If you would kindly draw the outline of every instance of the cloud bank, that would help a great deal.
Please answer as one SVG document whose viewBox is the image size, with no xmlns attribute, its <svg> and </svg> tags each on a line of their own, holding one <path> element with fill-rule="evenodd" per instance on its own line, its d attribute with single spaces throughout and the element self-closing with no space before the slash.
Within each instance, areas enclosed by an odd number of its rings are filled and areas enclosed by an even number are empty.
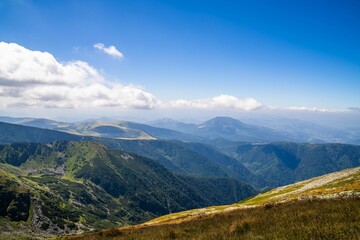
<svg viewBox="0 0 360 240">
<path fill-rule="evenodd" d="M 15 43 L 0 42 L 0 108 L 26 108 L 30 107 L 39 108 L 75 108 L 114 107 L 130 109 L 151 109 L 155 108 L 166 109 L 199 109 L 210 110 L 229 109 L 243 111 L 250 111 L 260 109 L 308 112 L 327 112 L 360 111 L 356 107 L 343 110 L 301 107 L 272 107 L 264 105 L 254 98 L 240 99 L 234 96 L 224 94 L 210 98 L 189 100 L 180 99 L 164 102 L 159 101 L 153 94 L 133 85 L 125 85 L 109 81 L 91 65 L 83 61 L 60 62 L 50 53 L 30 50 Z M 94 47 L 108 54 L 120 58 L 124 56 L 113 46 L 107 47 L 98 42 Z"/>
<path fill-rule="evenodd" d="M 348 109 L 331 109 L 323 108 L 311 107 L 307 107 L 301 106 L 303 107 L 289 107 L 285 108 L 286 110 L 295 111 L 300 111 L 315 112 L 332 113 L 340 112 L 344 112 L 351 111 Z"/>
<path fill-rule="evenodd" d="M 165 104 L 165 107 L 186 108 L 207 109 L 230 108 L 228 109 L 244 110 L 246 111 L 258 109 L 263 105 L 254 98 L 247 98 L 242 100 L 230 95 L 220 95 L 215 97 L 206 99 L 186 100 L 182 100 L 182 99 L 169 102 Z"/>
<path fill-rule="evenodd" d="M 123 59 L 124 56 L 123 55 L 119 50 L 117 50 L 115 46 L 111 45 L 108 47 L 107 47 L 102 43 L 97 43 L 93 45 L 94 48 L 99 50 L 106 54 L 111 56 L 115 58 L 122 59 Z"/>
<path fill-rule="evenodd" d="M 0 107 L 27 107 L 50 108 L 79 108 L 115 106 L 115 107 L 148 109 L 156 107 L 157 101 L 152 94 L 134 86 L 118 84 L 108 81 L 93 67 L 87 63 L 82 61 L 58 62 L 53 55 L 47 52 L 33 51 L 25 48 L 15 43 L 10 43 L 0 42 Z"/>
</svg>

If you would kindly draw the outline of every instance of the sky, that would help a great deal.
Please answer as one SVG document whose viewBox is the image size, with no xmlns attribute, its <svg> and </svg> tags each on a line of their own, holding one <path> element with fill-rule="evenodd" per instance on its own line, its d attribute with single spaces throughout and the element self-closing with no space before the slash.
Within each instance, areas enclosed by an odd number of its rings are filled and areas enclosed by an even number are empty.
<svg viewBox="0 0 360 240">
<path fill-rule="evenodd" d="M 124 116 L 129 115 L 140 117 L 161 117 L 176 116 L 191 119 L 191 114 L 208 116 L 220 114 L 240 115 L 244 113 L 268 112 L 325 113 L 360 112 L 360 1 L 315 0 L 311 1 L 279 1 L 241 0 L 237 1 L 163 0 L 120 0 L 116 1 L 74 0 L 51 1 L 41 0 L 0 0 L 0 115 L 26 115 L 74 117 L 74 114 L 81 114 L 85 117 Z M 354 118 L 360 120 L 359 115 Z"/>
</svg>

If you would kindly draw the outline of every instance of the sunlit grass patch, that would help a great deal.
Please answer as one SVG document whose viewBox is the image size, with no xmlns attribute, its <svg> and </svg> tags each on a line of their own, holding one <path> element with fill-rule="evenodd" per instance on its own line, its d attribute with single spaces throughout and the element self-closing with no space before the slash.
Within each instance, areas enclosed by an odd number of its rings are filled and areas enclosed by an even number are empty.
<svg viewBox="0 0 360 240">
<path fill-rule="evenodd" d="M 67 237 L 64 239 L 82 239 L 86 240 L 101 239 L 189 239 L 201 240 L 212 239 L 289 239 L 357 239 L 360 234 L 360 208 L 359 199 L 350 199 L 315 200 L 311 201 L 300 201 L 278 204 L 268 209 L 263 207 L 248 208 L 214 214 L 204 215 L 195 217 L 189 221 L 181 222 L 174 224 L 168 224 L 149 226 L 141 228 L 136 227 L 124 229 L 112 229 L 106 234 L 107 230 L 78 236 Z"/>
</svg>

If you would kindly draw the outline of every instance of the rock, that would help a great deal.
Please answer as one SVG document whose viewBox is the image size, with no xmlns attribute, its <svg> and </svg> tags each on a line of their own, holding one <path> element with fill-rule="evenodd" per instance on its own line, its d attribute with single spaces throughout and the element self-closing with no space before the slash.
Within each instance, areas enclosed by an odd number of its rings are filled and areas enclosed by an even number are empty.
<svg viewBox="0 0 360 240">
<path fill-rule="evenodd" d="M 272 208 L 273 205 L 271 203 L 267 202 L 263 204 L 263 206 L 265 209 L 269 209 Z"/>
</svg>

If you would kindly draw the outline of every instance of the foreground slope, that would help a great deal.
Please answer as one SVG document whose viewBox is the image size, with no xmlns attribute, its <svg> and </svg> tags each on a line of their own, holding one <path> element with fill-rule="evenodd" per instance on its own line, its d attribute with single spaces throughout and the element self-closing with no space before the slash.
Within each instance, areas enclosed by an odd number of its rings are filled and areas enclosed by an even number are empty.
<svg viewBox="0 0 360 240">
<path fill-rule="evenodd" d="M 68 237 L 65 239 L 198 239 L 359 239 L 360 233 L 360 167 L 329 174 L 272 190 L 236 204 L 225 206 L 220 206 L 193 210 L 161 217 L 142 225 L 119 229 L 113 229 L 84 235 Z"/>
<path fill-rule="evenodd" d="M 162 166 L 147 158 L 125 152 L 112 150 L 100 144 L 93 142 L 58 141 L 46 144 L 34 143 L 14 143 L 10 145 L 0 145 L 0 229 L 3 235 L 17 233 L 47 236 L 85 231 L 114 226 L 139 223 L 164 214 L 215 204 L 230 202 L 245 198 L 255 193 L 251 187 L 234 179 L 195 178 L 175 175 Z"/>
</svg>

